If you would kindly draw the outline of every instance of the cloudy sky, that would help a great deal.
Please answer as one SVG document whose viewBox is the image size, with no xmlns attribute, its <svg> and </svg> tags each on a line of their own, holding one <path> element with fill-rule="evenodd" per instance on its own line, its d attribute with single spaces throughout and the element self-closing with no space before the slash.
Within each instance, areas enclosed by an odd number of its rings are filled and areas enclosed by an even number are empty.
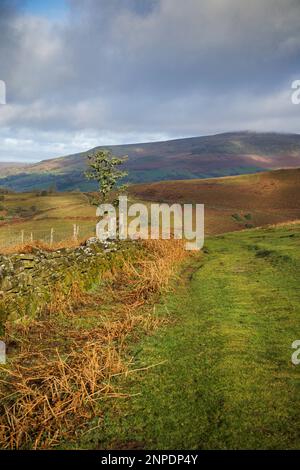
<svg viewBox="0 0 300 470">
<path fill-rule="evenodd" d="M 291 82 L 300 78 L 300 0 L 294 0 L 173 0 L 0 0 L 0 78 L 7 83 L 7 105 L 0 105 L 0 161 L 35 161 L 85 150 L 97 145 L 135 142 L 201 135 L 238 130 L 300 132 L 300 107 L 291 103 Z"/>
</svg>

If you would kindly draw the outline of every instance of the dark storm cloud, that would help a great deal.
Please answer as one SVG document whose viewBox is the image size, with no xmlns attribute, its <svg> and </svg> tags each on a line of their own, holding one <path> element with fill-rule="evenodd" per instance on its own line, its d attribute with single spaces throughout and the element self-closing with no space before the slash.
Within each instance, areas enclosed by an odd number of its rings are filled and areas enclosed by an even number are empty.
<svg viewBox="0 0 300 470">
<path fill-rule="evenodd" d="M 69 0 L 69 13 L 63 21 L 26 14 L 22 11 L 22 2 L 0 2 L 0 78 L 7 82 L 9 104 L 0 110 L 0 136 L 2 140 L 0 159 L 14 158 L 41 158 L 88 148 L 92 144 L 97 144 L 194 135 L 241 129 L 299 131 L 299 109 L 290 102 L 291 79 L 300 78 L 300 29 L 299 24 L 300 4 L 299 0 L 253 0 L 249 2 L 233 0 L 86 0 Z"/>
</svg>

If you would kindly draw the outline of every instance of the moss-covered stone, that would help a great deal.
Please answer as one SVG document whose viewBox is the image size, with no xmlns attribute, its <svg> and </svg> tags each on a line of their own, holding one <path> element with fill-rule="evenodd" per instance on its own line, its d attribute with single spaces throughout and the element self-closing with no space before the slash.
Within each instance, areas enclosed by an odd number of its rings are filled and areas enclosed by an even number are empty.
<svg viewBox="0 0 300 470">
<path fill-rule="evenodd" d="M 14 319 L 24 315 L 34 315 L 41 310 L 50 299 L 50 293 L 56 285 L 65 286 L 67 290 L 75 278 L 77 283 L 79 280 L 86 289 L 95 282 L 96 275 L 109 266 L 111 250 L 118 251 L 123 249 L 124 244 L 116 243 L 104 244 L 96 241 L 74 249 L 62 249 L 55 252 L 46 252 L 36 249 L 30 254 L 17 254 L 6 256 L 0 256 L 0 326 L 7 318 Z"/>
</svg>

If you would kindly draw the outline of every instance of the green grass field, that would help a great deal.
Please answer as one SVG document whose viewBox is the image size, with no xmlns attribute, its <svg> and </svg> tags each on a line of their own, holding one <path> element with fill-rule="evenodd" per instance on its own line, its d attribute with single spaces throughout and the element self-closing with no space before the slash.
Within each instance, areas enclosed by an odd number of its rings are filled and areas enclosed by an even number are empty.
<svg viewBox="0 0 300 470">
<path fill-rule="evenodd" d="M 291 225 L 286 227 L 252 230 L 207 239 L 204 253 L 186 266 L 180 282 L 176 282 L 176 291 L 163 298 L 157 308 L 157 315 L 171 317 L 171 323 L 138 343 L 132 344 L 131 351 L 135 359 L 134 369 L 160 364 L 148 370 L 131 374 L 119 385 L 131 395 L 130 399 L 109 403 L 105 420 L 101 427 L 86 433 L 78 447 L 94 448 L 200 449 L 295 449 L 300 447 L 300 368 L 291 363 L 292 342 L 300 337 L 300 301 L 299 280 L 300 258 L 300 225 Z"/>
<path fill-rule="evenodd" d="M 20 243 L 23 230 L 25 241 L 29 242 L 32 234 L 34 240 L 38 240 L 49 242 L 51 229 L 54 229 L 54 241 L 57 242 L 66 240 L 72 238 L 74 223 L 79 227 L 79 238 L 85 238 L 95 235 L 96 213 L 96 208 L 90 204 L 88 197 L 82 193 L 59 193 L 49 194 L 45 196 L 39 196 L 35 193 L 16 193 L 4 195 L 4 200 L 0 203 L 3 209 L 0 213 L 0 248 L 11 244 L 16 246 Z"/>
</svg>

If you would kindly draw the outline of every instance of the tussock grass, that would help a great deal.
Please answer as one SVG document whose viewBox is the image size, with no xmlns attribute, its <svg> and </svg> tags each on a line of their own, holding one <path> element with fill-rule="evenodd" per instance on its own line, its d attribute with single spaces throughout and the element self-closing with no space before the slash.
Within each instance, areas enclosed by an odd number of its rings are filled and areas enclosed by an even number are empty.
<svg viewBox="0 0 300 470">
<path fill-rule="evenodd" d="M 6 255 L 20 253 L 33 253 L 37 249 L 44 251 L 51 252 L 57 251 L 57 250 L 65 248 L 75 248 L 84 244 L 87 238 L 83 238 L 76 240 L 71 238 L 62 241 L 53 243 L 54 244 L 47 243 L 41 240 L 34 241 L 33 243 L 19 244 L 9 246 L 1 248 L 0 253 Z"/>
<path fill-rule="evenodd" d="M 6 344 L 15 350 L 9 365 L 0 367 L 0 403 L 2 414 L 0 421 L 0 447 L 7 449 L 48 449 L 58 445 L 62 439 L 69 440 L 76 439 L 76 435 L 92 417 L 102 420 L 102 399 L 116 399 L 124 396 L 117 383 L 115 376 L 125 375 L 134 369 L 134 361 L 127 353 L 128 341 L 144 333 L 150 333 L 164 321 L 156 316 L 151 306 L 156 294 L 168 288 L 170 279 L 175 273 L 177 264 L 187 255 L 182 241 L 158 241 L 144 242 L 132 261 L 125 255 L 101 275 L 100 286 L 95 293 L 86 293 L 80 284 L 75 282 L 67 293 L 57 286 L 52 293 L 50 302 L 39 318 L 16 321 L 6 323 Z"/>
<path fill-rule="evenodd" d="M 148 256 L 139 260 L 135 263 L 129 260 L 125 260 L 122 270 L 115 276 L 112 295 L 115 293 L 121 294 L 124 301 L 128 303 L 143 302 L 148 300 L 151 294 L 163 291 L 168 288 L 170 280 L 175 273 L 176 269 L 178 263 L 183 260 L 186 255 L 182 240 L 173 240 L 169 242 L 161 240 L 148 240 L 144 242 Z"/>
<path fill-rule="evenodd" d="M 89 294 L 85 291 L 81 282 L 74 280 L 70 285 L 68 289 L 58 283 L 53 286 L 50 293 L 50 301 L 45 308 L 45 313 L 51 317 L 57 315 L 64 315 L 73 314 L 74 309 L 85 305 L 89 300 Z"/>
</svg>

